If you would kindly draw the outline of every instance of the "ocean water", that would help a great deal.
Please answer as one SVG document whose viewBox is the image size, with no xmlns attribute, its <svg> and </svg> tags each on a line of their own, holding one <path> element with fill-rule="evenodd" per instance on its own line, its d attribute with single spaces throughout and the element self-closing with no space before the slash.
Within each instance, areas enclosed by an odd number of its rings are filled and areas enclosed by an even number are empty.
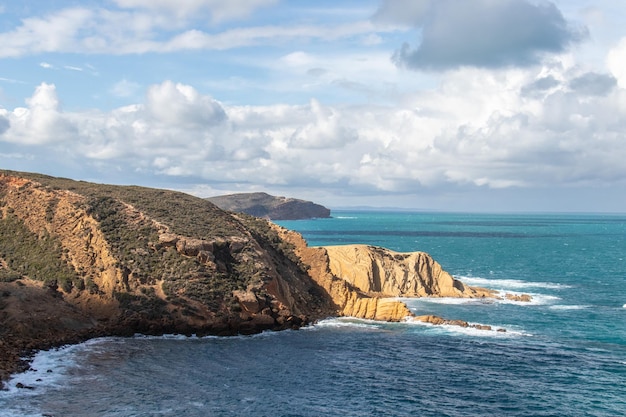
<svg viewBox="0 0 626 417">
<path fill-rule="evenodd" d="M 494 331 L 410 323 L 382 323 L 346 318 L 331 318 L 299 331 L 271 332 L 253 336 L 189 338 L 176 336 L 97 339 L 36 355 L 32 371 L 15 376 L 8 391 L 0 392 L 0 416 L 626 416 L 626 215 L 517 215 L 335 211 L 332 219 L 280 222 L 283 226 L 302 232 L 311 245 L 362 243 L 384 246 L 397 251 L 427 251 L 446 269 L 467 284 L 534 296 L 532 302 L 432 299 L 406 300 L 413 312 L 427 313 L 494 326 Z M 34 389 L 16 389 L 18 381 Z"/>
</svg>

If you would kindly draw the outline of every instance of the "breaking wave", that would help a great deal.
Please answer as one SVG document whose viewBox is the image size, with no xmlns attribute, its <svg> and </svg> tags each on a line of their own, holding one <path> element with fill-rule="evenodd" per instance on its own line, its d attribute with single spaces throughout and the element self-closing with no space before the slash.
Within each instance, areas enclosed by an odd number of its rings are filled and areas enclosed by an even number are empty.
<svg viewBox="0 0 626 417">
<path fill-rule="evenodd" d="M 490 279 L 478 277 L 458 276 L 456 278 L 466 284 L 473 286 L 478 286 L 490 288 L 517 289 L 532 288 L 553 289 L 557 289 L 571 288 L 571 286 L 565 284 L 546 282 L 533 282 L 514 279 Z"/>
</svg>

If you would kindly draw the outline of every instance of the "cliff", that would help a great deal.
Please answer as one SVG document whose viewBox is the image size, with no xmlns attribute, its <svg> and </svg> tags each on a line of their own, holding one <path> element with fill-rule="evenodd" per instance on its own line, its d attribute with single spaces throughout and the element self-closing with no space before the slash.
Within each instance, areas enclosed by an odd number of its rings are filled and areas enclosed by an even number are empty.
<svg viewBox="0 0 626 417">
<path fill-rule="evenodd" d="M 423 252 L 399 253 L 383 248 L 363 245 L 325 246 L 329 261 L 329 267 L 331 272 L 365 293 L 389 297 L 454 297 L 465 298 L 494 297 L 496 293 L 487 289 L 470 287 L 455 279 L 440 266 L 431 256 Z"/>
<path fill-rule="evenodd" d="M 291 198 L 272 196 L 266 193 L 259 192 L 257 193 L 243 193 L 220 196 L 208 198 L 208 200 L 225 210 L 248 214 L 253 216 L 275 220 L 292 220 L 318 218 L 326 218 L 330 217 L 330 210 L 324 206 L 308 201 Z"/>
<path fill-rule="evenodd" d="M 281 238 L 293 244 L 297 255 L 309 268 L 308 272 L 312 279 L 329 294 L 339 315 L 386 321 L 399 321 L 411 319 L 435 323 L 431 316 L 416 317 L 398 297 L 421 297 L 426 296 L 445 297 L 480 298 L 487 297 L 500 299 L 499 293 L 483 288 L 466 286 L 445 272 L 437 262 L 424 252 L 400 253 L 377 247 L 364 245 L 355 245 L 316 247 L 309 247 L 298 233 L 274 226 L 281 233 Z M 452 321 L 439 318 L 438 324 L 451 324 L 469 326 L 465 321 Z"/>
<path fill-rule="evenodd" d="M 165 333 L 231 335 L 301 327 L 322 318 L 339 315 L 398 322 L 414 315 L 397 297 L 443 296 L 466 297 L 496 296 L 491 291 L 466 286 L 454 279 L 425 253 L 401 254 L 370 246 L 308 247 L 302 236 L 259 218 L 224 211 L 207 200 L 176 192 L 142 187 L 104 185 L 34 174 L 0 171 L 0 351 L 0 382 L 10 374 L 27 366 L 20 358 L 26 352 L 104 335 L 161 334 Z M 467 325 L 429 316 L 422 321 Z"/>
</svg>

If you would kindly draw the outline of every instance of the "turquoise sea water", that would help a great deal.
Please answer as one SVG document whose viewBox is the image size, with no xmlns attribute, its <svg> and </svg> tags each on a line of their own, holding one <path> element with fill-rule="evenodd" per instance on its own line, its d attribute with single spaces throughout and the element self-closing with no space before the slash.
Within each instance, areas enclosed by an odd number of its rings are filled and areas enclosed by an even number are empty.
<svg viewBox="0 0 626 417">
<path fill-rule="evenodd" d="M 381 323 L 352 319 L 329 319 L 303 330 L 227 338 L 144 337 L 99 339 L 37 355 L 31 372 L 16 376 L 9 391 L 0 392 L 0 416 L 18 415 L 49 416 L 571 416 L 626 416 L 626 215 L 510 215 L 334 211 L 332 219 L 280 222 L 284 226 L 301 232 L 311 245 L 362 243 L 383 246 L 399 251 L 427 251 L 448 271 L 466 283 L 514 293 L 531 293 L 532 303 L 443 299 L 407 300 L 412 310 L 419 314 L 430 313 L 506 329 L 506 333 L 407 323 Z M 33 387 L 33 391 L 14 388 L 17 381 Z"/>
</svg>

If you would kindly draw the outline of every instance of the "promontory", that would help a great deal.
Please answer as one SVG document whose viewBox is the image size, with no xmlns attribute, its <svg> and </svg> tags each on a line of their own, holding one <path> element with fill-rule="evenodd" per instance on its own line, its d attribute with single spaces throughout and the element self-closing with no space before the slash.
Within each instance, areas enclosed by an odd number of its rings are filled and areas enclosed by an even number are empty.
<svg viewBox="0 0 626 417">
<path fill-rule="evenodd" d="M 0 352 L 0 381 L 29 365 L 20 358 L 28 352 L 106 335 L 161 334 L 231 335 L 296 328 L 330 316 L 349 316 L 399 322 L 415 315 L 397 297 L 498 297 L 490 290 L 466 286 L 445 272 L 437 262 L 423 252 L 401 254 L 373 246 L 309 247 L 301 236 L 259 217 L 224 211 L 209 201 L 179 192 L 134 186 L 113 186 L 29 173 L 0 171 Z M 434 323 L 442 319 L 429 316 L 417 319 Z M 450 324 L 468 325 L 458 319 Z"/>
<path fill-rule="evenodd" d="M 212 203 L 225 210 L 252 215 L 258 217 L 267 218 L 271 220 L 294 220 L 318 218 L 326 218 L 330 217 L 330 209 L 318 204 L 304 200 L 279 196 L 273 196 L 263 192 L 258 192 L 254 193 L 245 193 L 231 194 L 207 198 Z"/>
</svg>

